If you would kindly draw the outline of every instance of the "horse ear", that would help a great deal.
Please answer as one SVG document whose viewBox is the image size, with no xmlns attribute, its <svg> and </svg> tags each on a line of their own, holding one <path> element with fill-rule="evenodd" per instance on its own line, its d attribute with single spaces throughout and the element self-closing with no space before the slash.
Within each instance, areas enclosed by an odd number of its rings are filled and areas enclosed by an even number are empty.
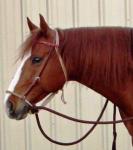
<svg viewBox="0 0 133 150">
<path fill-rule="evenodd" d="M 37 26 L 33 24 L 29 18 L 27 16 L 27 23 L 29 28 L 31 32 L 39 27 L 37 27 Z"/>
<path fill-rule="evenodd" d="M 43 16 L 41 14 L 39 15 L 40 17 L 40 28 L 42 32 L 46 35 L 48 34 L 49 29 L 50 29 Z"/>
</svg>

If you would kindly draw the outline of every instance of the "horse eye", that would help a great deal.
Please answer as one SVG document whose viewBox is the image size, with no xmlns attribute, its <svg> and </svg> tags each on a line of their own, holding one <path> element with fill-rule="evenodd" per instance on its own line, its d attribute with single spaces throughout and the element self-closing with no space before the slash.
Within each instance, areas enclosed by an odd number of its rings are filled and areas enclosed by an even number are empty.
<svg viewBox="0 0 133 150">
<path fill-rule="evenodd" d="M 42 59 L 41 57 L 33 57 L 32 60 L 32 64 L 40 63 Z"/>
</svg>

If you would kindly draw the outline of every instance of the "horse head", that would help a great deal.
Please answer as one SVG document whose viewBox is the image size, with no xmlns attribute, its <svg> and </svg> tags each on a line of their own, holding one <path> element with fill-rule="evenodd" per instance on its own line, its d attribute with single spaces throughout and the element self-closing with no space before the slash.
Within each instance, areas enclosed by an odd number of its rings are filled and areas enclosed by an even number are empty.
<svg viewBox="0 0 133 150">
<path fill-rule="evenodd" d="M 46 22 L 42 15 L 40 15 L 40 27 L 38 27 L 31 22 L 29 18 L 27 18 L 27 21 L 31 34 L 30 36 L 24 43 L 21 50 L 22 52 L 22 61 L 9 87 L 8 92 L 5 99 L 6 103 L 6 111 L 9 117 L 15 119 L 19 120 L 25 118 L 29 112 L 30 106 L 29 104 L 34 105 L 48 95 L 49 93 L 54 92 L 60 89 L 64 84 L 65 80 L 61 65 L 57 54 L 55 50 L 59 45 L 59 36 L 57 31 L 51 29 Z"/>
</svg>

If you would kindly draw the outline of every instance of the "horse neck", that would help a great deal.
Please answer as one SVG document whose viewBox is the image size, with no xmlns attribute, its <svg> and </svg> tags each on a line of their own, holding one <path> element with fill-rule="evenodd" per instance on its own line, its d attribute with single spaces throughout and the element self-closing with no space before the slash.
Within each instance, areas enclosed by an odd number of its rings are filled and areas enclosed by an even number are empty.
<svg viewBox="0 0 133 150">
<path fill-rule="evenodd" d="M 91 62 L 89 58 L 90 58 L 89 54 L 89 48 L 90 44 L 88 41 L 88 36 L 91 36 L 86 32 L 88 32 L 88 28 L 77 28 L 75 29 L 69 29 L 63 30 L 64 34 L 64 36 L 61 36 L 60 34 L 60 40 L 61 46 L 60 44 L 61 53 L 63 60 L 67 69 L 68 77 L 69 75 L 69 80 L 73 80 L 77 81 L 81 83 L 81 82 L 88 86 L 90 86 L 91 85 L 90 80 L 91 75 L 91 71 L 88 70 L 91 70 Z"/>
<path fill-rule="evenodd" d="M 116 87 L 115 89 L 115 83 L 113 80 L 111 88 L 110 86 L 105 86 L 105 79 L 107 84 L 108 78 L 102 74 L 97 74 L 100 72 L 96 72 L 101 68 L 101 64 L 97 64 L 97 70 L 94 70 L 94 68 L 91 63 L 92 63 L 92 59 L 90 55 L 94 55 L 97 53 L 93 54 L 92 54 L 94 51 L 91 53 L 89 50 L 94 47 L 90 47 L 89 39 L 90 40 L 91 40 L 90 37 L 91 36 L 94 38 L 92 34 L 93 34 L 92 29 L 91 32 L 86 28 L 82 29 L 72 29 L 64 30 L 64 42 L 62 50 L 62 56 L 66 66 L 69 77 L 69 80 L 72 80 L 77 81 L 86 86 L 94 90 L 99 93 L 108 98 L 113 102 L 115 102 L 115 99 L 118 99 L 118 96 L 116 90 L 116 88 L 118 92 L 118 88 Z M 94 40 L 100 40 L 98 38 Z M 96 45 L 92 45 L 90 46 L 94 46 Z M 108 85 L 110 85 L 110 83 L 108 83 Z M 107 64 L 102 64 L 105 65 Z"/>
<path fill-rule="evenodd" d="M 84 62 L 83 61 L 84 56 L 81 56 L 85 53 L 82 53 L 81 44 L 83 41 L 81 43 L 82 38 L 78 39 L 80 38 L 76 38 L 74 37 L 78 37 L 78 29 L 67 29 L 62 31 L 65 33 L 63 35 L 65 36 L 60 36 L 61 50 L 61 54 L 65 63 L 69 77 L 69 80 L 78 80 L 80 79 L 83 68 L 82 67 Z"/>
</svg>

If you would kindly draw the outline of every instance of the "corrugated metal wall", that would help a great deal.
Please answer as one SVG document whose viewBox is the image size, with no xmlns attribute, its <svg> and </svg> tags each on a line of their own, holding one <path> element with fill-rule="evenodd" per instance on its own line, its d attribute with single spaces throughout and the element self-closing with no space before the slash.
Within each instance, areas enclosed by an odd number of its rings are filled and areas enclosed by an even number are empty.
<svg viewBox="0 0 133 150">
<path fill-rule="evenodd" d="M 17 57 L 17 49 L 20 44 L 28 34 L 28 30 L 26 22 L 26 16 L 29 16 L 37 25 L 39 22 L 39 13 L 43 14 L 51 27 L 56 27 L 65 28 L 83 26 L 100 26 L 104 25 L 111 26 L 133 26 L 133 0 L 15 0 L 11 1 L 7 0 L 0 0 L 0 101 L 1 99 L 0 108 L 0 150 L 45 150 L 43 149 L 51 150 L 63 150 L 61 149 L 70 150 L 111 150 L 112 138 L 112 126 L 98 126 L 94 132 L 83 142 L 75 146 L 67 147 L 57 146 L 48 142 L 43 138 L 38 129 L 35 120 L 33 116 L 29 116 L 26 120 L 20 121 L 16 121 L 8 119 L 4 111 L 4 107 L 3 100 L 5 91 L 14 72 L 16 68 L 15 60 Z M 53 101 L 55 101 L 48 105 L 56 110 L 57 110 L 66 114 L 80 118 L 94 120 L 98 115 L 102 107 L 104 101 L 105 101 L 103 97 L 93 91 L 86 88 L 76 83 L 70 83 L 65 89 L 65 98 L 67 101 L 67 105 L 62 104 L 60 100 L 60 94 L 57 95 Z M 70 141 L 78 138 L 84 134 L 91 126 L 75 124 L 47 113 L 41 113 L 41 118 L 44 128 L 50 136 L 56 139 L 64 141 Z M 117 144 L 118 150 L 131 150 L 131 143 L 130 138 L 126 130 L 123 125 L 117 125 L 118 133 L 118 142 Z M 110 104 L 109 108 L 103 118 L 104 119 L 112 119 L 112 104 Z"/>
</svg>

